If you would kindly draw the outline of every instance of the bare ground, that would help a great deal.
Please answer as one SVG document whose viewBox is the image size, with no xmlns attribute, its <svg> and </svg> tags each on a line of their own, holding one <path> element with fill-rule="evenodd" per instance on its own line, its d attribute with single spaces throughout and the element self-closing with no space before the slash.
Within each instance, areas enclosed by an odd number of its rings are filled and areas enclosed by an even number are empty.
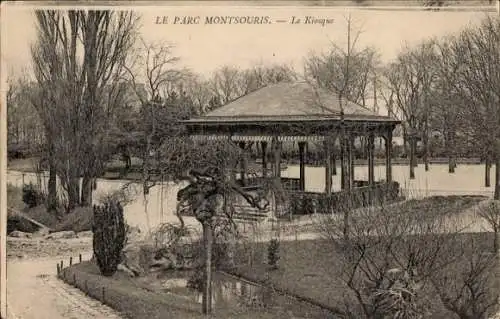
<svg viewBox="0 0 500 319">
<path fill-rule="evenodd" d="M 26 239 L 8 238 L 7 243 L 8 258 L 7 263 L 7 319 L 59 319 L 68 318 L 72 319 L 105 318 L 117 319 L 121 317 L 112 309 L 93 299 L 88 297 L 81 291 L 57 279 L 56 274 L 56 264 L 62 260 L 67 264 L 71 255 L 76 261 L 80 253 L 85 261 L 91 257 L 92 238 L 86 238 L 47 240 L 38 238 Z"/>
</svg>

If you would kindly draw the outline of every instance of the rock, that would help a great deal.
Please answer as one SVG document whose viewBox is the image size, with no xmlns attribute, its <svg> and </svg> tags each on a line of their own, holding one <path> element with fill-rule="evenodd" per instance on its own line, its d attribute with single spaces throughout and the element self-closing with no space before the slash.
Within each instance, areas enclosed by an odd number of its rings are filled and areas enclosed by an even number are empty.
<svg viewBox="0 0 500 319">
<path fill-rule="evenodd" d="M 9 235 L 10 237 L 23 238 L 32 238 L 32 234 L 30 233 L 20 231 L 16 230 L 14 231 L 12 231 Z"/>
<path fill-rule="evenodd" d="M 38 228 L 40 229 L 36 231 L 36 235 L 39 236 L 47 236 L 50 232 L 49 228 Z"/>
<path fill-rule="evenodd" d="M 140 275 L 139 273 L 135 272 L 127 267 L 127 266 L 123 264 L 119 264 L 117 267 L 118 272 L 119 271 L 124 272 L 127 274 L 131 277 L 136 277 Z"/>
<path fill-rule="evenodd" d="M 123 258 L 122 265 L 129 269 L 131 271 L 138 276 L 143 275 L 149 267 L 153 259 L 154 249 L 151 245 L 140 242 L 133 242 L 135 243 L 130 243 L 124 248 L 123 253 Z"/>
<path fill-rule="evenodd" d="M 127 229 L 127 241 L 130 243 L 142 241 L 144 239 L 144 235 L 141 231 L 140 228 L 133 226 L 129 226 Z"/>
<path fill-rule="evenodd" d="M 47 239 L 67 239 L 76 238 L 77 236 L 75 232 L 73 231 L 61 231 L 59 232 L 55 232 L 50 234 L 45 237 Z"/>
<path fill-rule="evenodd" d="M 89 231 L 84 231 L 77 233 L 77 237 L 82 238 L 84 238 L 93 237 L 93 233 L 90 229 Z"/>
</svg>

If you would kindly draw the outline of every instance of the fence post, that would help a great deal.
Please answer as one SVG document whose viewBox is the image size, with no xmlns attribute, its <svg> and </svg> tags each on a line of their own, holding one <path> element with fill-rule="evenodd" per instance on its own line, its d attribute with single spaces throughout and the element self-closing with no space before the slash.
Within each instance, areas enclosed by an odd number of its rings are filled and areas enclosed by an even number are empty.
<svg viewBox="0 0 500 319">
<path fill-rule="evenodd" d="M 105 288 L 103 285 L 102 290 L 102 300 L 103 298 L 102 302 L 105 303 Z"/>
<path fill-rule="evenodd" d="M 60 275 L 60 266 L 58 262 L 56 265 L 57 273 L 58 278 Z"/>
<path fill-rule="evenodd" d="M 64 264 L 62 259 L 60 263 L 61 272 L 64 267 Z"/>
<path fill-rule="evenodd" d="M 69 262 L 69 266 L 72 266 L 72 257 L 71 255 Z"/>
<path fill-rule="evenodd" d="M 79 257 L 79 263 L 83 262 L 82 261 L 82 255 L 80 252 Z"/>
</svg>

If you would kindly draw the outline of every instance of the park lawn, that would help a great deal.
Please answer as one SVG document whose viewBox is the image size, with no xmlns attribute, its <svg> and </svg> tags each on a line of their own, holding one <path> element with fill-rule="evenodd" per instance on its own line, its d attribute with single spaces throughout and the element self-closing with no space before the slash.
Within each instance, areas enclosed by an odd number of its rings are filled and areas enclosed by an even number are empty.
<svg viewBox="0 0 500 319">
<path fill-rule="evenodd" d="M 240 247 L 237 257 L 237 267 L 229 272 L 246 279 L 268 285 L 278 289 L 306 299 L 311 299 L 335 311 L 345 303 L 345 298 L 350 292 L 340 278 L 341 256 L 342 252 L 335 249 L 339 246 L 334 244 L 331 239 L 281 241 L 279 251 L 279 269 L 271 270 L 267 263 L 267 251 L 268 243 L 253 243 L 253 259 L 250 255 L 248 248 Z M 397 206 L 397 210 L 406 210 L 410 212 L 425 211 L 424 217 L 441 216 L 452 216 L 469 209 L 487 198 L 480 196 L 435 196 L 423 199 L 406 201 Z M 443 234 L 443 240 L 458 238 L 458 243 L 468 241 L 473 235 L 474 241 L 478 243 L 478 252 L 488 252 L 492 251 L 493 233 L 464 233 L 462 234 Z M 435 318 L 453 318 L 443 306 L 439 304 L 438 298 L 434 298 L 439 315 Z M 430 288 L 429 295 L 434 294 Z"/>
<path fill-rule="evenodd" d="M 339 277 L 338 271 L 340 266 L 338 253 L 334 249 L 331 240 L 311 240 L 281 241 L 279 251 L 279 268 L 275 270 L 270 270 L 267 264 L 267 243 L 254 243 L 255 254 L 252 264 L 248 263 L 249 257 L 240 255 L 236 263 L 238 266 L 229 272 L 235 275 L 279 289 L 290 294 L 313 300 L 322 305 L 335 309 L 343 300 L 344 287 Z"/>
<path fill-rule="evenodd" d="M 270 319 L 281 318 L 272 313 L 268 313 L 263 311 L 255 312 L 250 309 L 244 312 L 240 308 L 236 309 L 224 308 L 215 308 L 213 314 L 208 316 L 201 313 L 201 304 L 174 294 L 165 293 L 149 288 L 137 280 L 119 272 L 110 277 L 101 276 L 98 269 L 94 262 L 84 262 L 66 268 L 63 277 L 66 282 L 80 289 L 90 296 L 101 301 L 119 312 L 126 318 L 137 319 L 147 318 L 152 319 L 162 319 L 166 318 L 179 319 L 203 319 L 212 318 L 231 319 L 235 318 L 244 319 Z"/>
<path fill-rule="evenodd" d="M 239 266 L 227 272 L 242 278 L 266 285 L 306 300 L 313 300 L 315 304 L 320 305 L 334 313 L 342 310 L 346 300 L 352 300 L 351 292 L 343 283 L 339 276 L 341 253 L 335 250 L 332 241 L 324 239 L 317 239 L 313 240 L 291 241 L 281 241 L 280 246 L 280 252 L 279 269 L 271 270 L 267 263 L 267 243 L 256 243 L 257 258 L 255 258 L 252 265 L 249 264 L 247 256 L 239 256 Z M 427 286 L 424 292 L 433 310 L 433 314 L 431 318 L 454 319 L 456 315 L 445 309 L 432 286 Z M 492 248 L 493 233 L 464 233 L 458 235 L 462 241 L 470 240 L 470 236 L 474 236 L 474 240 L 479 243 L 478 252 L 490 252 Z M 443 240 L 454 235 L 444 235 Z M 459 275 L 450 273 L 450 276 Z M 464 260 L 464 264 L 470 261 Z M 493 280 L 490 285 L 494 285 Z"/>
<path fill-rule="evenodd" d="M 470 209 L 482 201 L 489 198 L 485 196 L 475 195 L 451 195 L 447 196 L 433 196 L 420 199 L 411 199 L 406 201 L 401 204 L 400 209 L 409 210 L 413 212 L 427 212 L 430 217 L 436 216 L 454 216 Z"/>
</svg>

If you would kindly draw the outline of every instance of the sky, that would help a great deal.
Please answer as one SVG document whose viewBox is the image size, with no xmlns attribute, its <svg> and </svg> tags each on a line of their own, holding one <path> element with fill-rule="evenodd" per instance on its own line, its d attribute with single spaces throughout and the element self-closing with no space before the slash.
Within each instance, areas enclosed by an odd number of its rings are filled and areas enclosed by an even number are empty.
<svg viewBox="0 0 500 319">
<path fill-rule="evenodd" d="M 311 51 L 320 52 L 328 49 L 332 43 L 341 46 L 346 46 L 346 16 L 351 13 L 355 30 L 362 30 L 358 42 L 358 47 L 373 46 L 378 49 L 382 61 L 387 62 L 395 58 L 405 45 L 414 45 L 427 38 L 453 33 L 468 25 L 477 23 L 485 16 L 486 12 L 470 11 L 447 11 L 437 12 L 409 10 L 403 11 L 352 9 L 333 7 L 259 7 L 225 6 L 143 6 L 131 8 L 142 16 L 140 33 L 147 42 L 168 42 L 175 45 L 174 54 L 180 58 L 179 66 L 187 67 L 198 73 L 207 75 L 223 65 L 231 65 L 242 68 L 258 63 L 289 63 L 298 71 L 302 71 L 303 60 Z M 15 74 L 29 68 L 31 62 L 30 47 L 36 36 L 35 20 L 33 16 L 33 7 L 12 5 L 2 7 L 2 62 L 7 71 Z M 268 16 L 271 23 L 265 24 L 237 25 L 204 25 L 205 18 L 211 16 Z M 293 16 L 300 18 L 304 23 L 304 16 L 310 16 L 330 20 L 330 24 L 289 24 Z M 200 24 L 194 25 L 171 24 L 176 17 L 200 16 Z M 157 19 L 163 20 L 163 16 L 168 17 L 169 24 L 156 24 Z M 278 23 L 279 19 L 287 22 Z"/>
</svg>

